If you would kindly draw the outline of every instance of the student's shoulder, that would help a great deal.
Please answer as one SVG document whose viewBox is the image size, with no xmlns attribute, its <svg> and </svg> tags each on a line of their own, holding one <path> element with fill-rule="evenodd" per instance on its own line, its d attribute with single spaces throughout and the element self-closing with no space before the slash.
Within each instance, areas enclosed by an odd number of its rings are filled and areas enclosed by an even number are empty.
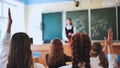
<svg viewBox="0 0 120 68">
<path fill-rule="evenodd" d="M 38 63 L 34 63 L 34 68 L 45 68 L 43 64 Z"/>
</svg>

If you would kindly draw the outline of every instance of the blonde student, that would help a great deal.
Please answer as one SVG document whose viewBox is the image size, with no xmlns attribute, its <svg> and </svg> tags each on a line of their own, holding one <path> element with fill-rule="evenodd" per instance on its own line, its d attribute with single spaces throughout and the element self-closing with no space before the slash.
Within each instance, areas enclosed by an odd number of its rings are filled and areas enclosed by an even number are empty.
<svg viewBox="0 0 120 68">
<path fill-rule="evenodd" d="M 31 49 L 31 45 L 30 47 L 31 43 L 29 37 L 27 34 L 22 32 L 16 33 L 12 36 L 11 40 L 10 41 L 11 34 L 10 36 L 11 31 L 12 19 L 10 10 L 9 8 L 8 15 L 8 25 L 5 36 L 2 42 L 2 51 L 0 53 L 0 68 L 45 68 L 42 64 L 36 63 L 33 62 L 32 52 Z"/>
</svg>

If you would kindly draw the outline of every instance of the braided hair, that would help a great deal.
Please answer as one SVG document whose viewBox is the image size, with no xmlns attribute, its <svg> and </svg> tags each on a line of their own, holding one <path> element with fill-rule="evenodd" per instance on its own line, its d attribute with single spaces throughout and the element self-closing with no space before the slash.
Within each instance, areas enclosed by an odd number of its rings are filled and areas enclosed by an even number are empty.
<svg viewBox="0 0 120 68">
<path fill-rule="evenodd" d="M 85 64 L 85 68 L 90 68 L 90 55 L 89 55 L 91 48 L 91 43 L 90 39 L 88 35 L 83 33 L 76 33 L 72 38 L 71 45 L 72 53 L 73 57 L 72 68 L 78 68 L 83 66 L 83 64 Z"/>
</svg>

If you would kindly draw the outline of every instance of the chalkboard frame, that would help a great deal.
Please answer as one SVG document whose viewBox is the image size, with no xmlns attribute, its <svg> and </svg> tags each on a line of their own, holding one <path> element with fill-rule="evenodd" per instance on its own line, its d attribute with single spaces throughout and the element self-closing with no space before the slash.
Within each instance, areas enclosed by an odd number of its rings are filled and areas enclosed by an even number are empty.
<svg viewBox="0 0 120 68">
<path fill-rule="evenodd" d="M 87 33 L 89 36 L 89 27 L 90 29 L 89 24 L 89 10 L 87 9 L 83 9 L 79 10 L 75 10 L 69 11 L 71 10 L 66 11 L 66 15 L 65 13 L 66 17 L 66 19 L 70 17 L 67 17 L 67 13 L 70 12 L 77 12 L 86 11 L 87 13 L 87 23 L 88 29 L 87 27 L 87 32 L 84 33 Z M 72 21 L 73 21 L 73 20 L 72 19 Z"/>
<path fill-rule="evenodd" d="M 110 8 L 114 8 L 116 12 L 116 7 L 103 7 L 103 8 L 93 8 L 93 9 L 90 9 L 90 18 L 92 16 L 92 13 L 91 12 L 92 10 L 110 9 Z M 114 41 L 117 41 L 118 39 L 117 38 L 118 38 L 118 36 L 117 33 L 118 31 L 117 30 L 118 28 L 117 28 L 117 25 L 118 24 L 117 21 L 115 22 L 116 28 L 115 29 L 116 32 L 115 33 L 116 33 L 115 35 L 117 36 L 115 37 Z M 104 41 L 104 37 L 103 37 L 103 40 L 94 40 L 92 39 L 92 36 L 90 36 L 92 41 Z M 90 32 L 93 33 L 91 32 L 91 28 L 90 28 Z M 117 18 L 116 16 L 115 18 Z M 117 14 L 117 13 L 114 13 Z M 116 15 L 117 16 L 117 15 Z M 116 19 L 115 19 L 116 20 Z M 91 20 L 90 20 L 91 21 Z M 91 24 L 91 23 L 90 24 Z M 92 26 L 91 26 L 92 27 Z"/>
<path fill-rule="evenodd" d="M 85 10 L 88 11 L 88 25 L 89 25 L 89 28 L 88 28 L 88 34 L 90 37 L 91 38 L 91 18 L 90 17 L 91 17 L 91 10 L 94 10 L 94 9 L 107 9 L 107 8 L 115 8 L 118 7 L 118 6 L 113 6 L 114 7 L 90 8 L 90 9 L 79 9 L 79 10 L 66 10 L 66 11 L 58 11 L 58 12 L 62 12 L 62 14 L 63 16 L 62 16 L 62 32 L 63 32 L 63 30 L 66 23 L 65 22 L 66 22 L 67 15 L 66 14 L 67 14 L 67 12 L 72 12 L 72 11 L 83 11 Z M 112 41 L 118 41 L 118 36 L 120 33 L 118 34 L 118 30 L 120 29 L 117 27 L 118 26 L 118 22 L 116 21 L 116 39 Z M 91 39 L 92 41 L 104 41 L 104 40 L 93 40 Z M 45 13 L 56 13 L 56 12 L 45 12 Z M 116 15 L 116 18 L 117 18 L 117 15 Z M 118 13 L 115 13 L 118 14 Z M 120 7 L 120 6 L 119 6 Z M 118 35 L 117 34 L 118 34 Z"/>
<path fill-rule="evenodd" d="M 80 11 L 87 10 L 88 12 L 88 24 L 90 25 L 88 31 L 89 32 L 88 34 L 90 37 L 93 42 L 94 41 L 104 41 L 104 39 L 102 40 L 93 40 L 91 37 L 92 37 L 91 34 L 91 17 L 90 19 L 91 15 L 91 11 L 93 10 L 102 9 L 107 9 L 112 8 L 116 9 L 116 6 L 112 6 L 114 7 L 108 7 L 96 8 L 85 9 L 77 10 L 72 10 L 71 13 L 73 11 Z M 115 25 L 116 25 L 115 32 L 116 30 L 115 34 L 116 36 L 114 40 L 112 41 L 118 41 L 118 29 L 117 25 L 118 27 L 117 16 L 117 12 L 116 14 L 116 18 L 115 16 L 116 20 Z M 70 11 L 71 10 L 67 11 L 66 12 L 66 19 L 67 17 L 67 12 L 71 12 Z M 89 22 L 89 20 L 90 20 L 90 21 Z M 89 31 L 89 29 L 90 29 L 90 30 Z"/>
<path fill-rule="evenodd" d="M 62 20 L 61 20 L 61 25 L 63 24 L 63 11 L 56 11 L 54 12 L 54 11 L 53 12 L 43 12 L 41 17 L 42 17 L 42 23 L 41 23 L 41 26 L 42 28 L 41 29 L 42 29 L 42 39 L 45 42 L 45 41 L 49 41 L 50 44 L 50 41 L 53 41 L 51 39 L 44 39 L 44 32 L 43 31 L 44 31 L 44 21 L 43 21 L 43 16 L 44 16 L 44 14 L 61 13 L 62 16 L 62 18 L 61 18 Z M 62 37 L 57 39 L 62 39 Z M 61 36 L 62 36 L 62 33 L 61 33 Z M 61 26 L 62 27 L 62 26 Z M 61 29 L 62 30 L 62 29 Z M 62 31 L 61 31 L 62 32 Z M 56 37 L 55 37 L 56 38 Z"/>
<path fill-rule="evenodd" d="M 120 6 L 117 6 L 117 10 L 118 16 L 118 41 L 120 41 L 120 12 L 119 14 L 120 10 Z"/>
</svg>

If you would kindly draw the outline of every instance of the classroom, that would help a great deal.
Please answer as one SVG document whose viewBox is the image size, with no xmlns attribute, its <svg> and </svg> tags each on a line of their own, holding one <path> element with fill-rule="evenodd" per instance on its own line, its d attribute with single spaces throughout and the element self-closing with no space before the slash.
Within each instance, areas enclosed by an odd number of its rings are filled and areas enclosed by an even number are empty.
<svg viewBox="0 0 120 68">
<path fill-rule="evenodd" d="M 99 42 L 101 45 L 102 49 L 107 48 L 103 51 L 107 60 L 108 58 L 109 60 L 109 49 L 107 45 L 107 39 L 109 39 L 108 42 L 111 42 L 111 46 L 114 51 L 115 56 L 117 57 L 116 61 L 117 63 L 117 67 L 110 67 L 109 64 L 110 66 L 109 62 L 107 67 L 102 66 L 104 67 L 101 68 L 119 68 L 120 66 L 120 0 L 0 0 L 0 52 L 3 52 L 3 42 L 5 37 L 10 37 L 8 36 L 10 35 L 6 36 L 6 32 L 10 33 L 11 34 L 10 45 L 10 49 L 12 46 L 12 40 L 15 34 L 18 33 L 22 32 L 24 35 L 24 33 L 28 35 L 31 43 L 30 49 L 32 52 L 33 61 L 36 63 L 40 63 L 41 67 L 33 67 L 36 68 L 42 68 L 43 64 L 43 68 L 58 68 L 58 67 L 51 67 L 48 65 L 50 61 L 48 57 L 46 57 L 46 54 L 49 54 L 54 41 L 56 40 L 62 43 L 63 53 L 71 58 L 71 61 L 65 62 L 65 64 L 69 66 L 69 65 L 73 64 L 74 67 L 74 56 L 72 51 L 74 51 L 75 50 L 71 50 L 71 46 L 74 40 L 73 41 L 74 36 L 78 33 L 82 33 L 89 36 L 89 40 L 91 41 L 91 45 L 95 42 Z M 12 68 L 10 67 L 9 66 L 10 59 L 9 57 L 11 53 L 9 53 L 8 59 L 9 61 L 7 65 L 7 68 Z M 108 38 L 110 37 L 111 39 L 110 31 L 109 33 L 111 27 L 112 31 L 112 40 Z M 1 65 L 2 61 L 1 63 L 0 61 L 0 68 L 5 68 L 5 67 Z M 92 68 L 92 64 L 91 67 L 86 67 L 90 65 L 89 64 L 84 68 Z M 12 22 L 12 26 L 8 23 Z M 59 68 L 67 68 L 63 66 Z M 92 50 L 93 47 L 91 46 L 90 49 Z M 71 27 L 71 30 L 69 30 L 69 27 Z M 0 55 L 1 55 L 5 53 L 0 53 Z M 19 40 L 18 42 L 23 42 Z M 11 48 L 10 50 L 10 51 L 12 52 Z M 102 65 L 102 61 L 100 61 L 101 63 Z M 27 68 L 25 67 L 24 67 L 22 68 Z M 71 68 L 72 67 L 68 67 L 69 68 Z M 78 68 L 76 67 L 75 67 L 73 68 Z M 68 25 L 70 24 L 71 26 Z M 106 41 L 105 39 L 106 36 Z M 78 66 L 79 68 L 79 63 Z"/>
</svg>

